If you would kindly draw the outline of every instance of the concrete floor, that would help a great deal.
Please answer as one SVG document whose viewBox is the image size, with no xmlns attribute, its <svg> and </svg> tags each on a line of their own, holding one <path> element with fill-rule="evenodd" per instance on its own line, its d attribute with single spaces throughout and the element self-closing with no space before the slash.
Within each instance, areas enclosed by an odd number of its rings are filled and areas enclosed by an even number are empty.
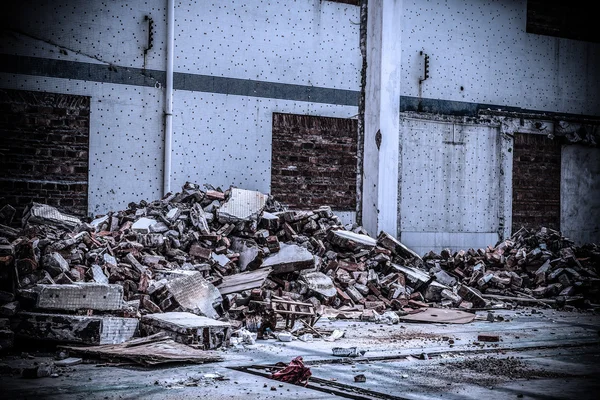
<svg viewBox="0 0 600 400">
<path fill-rule="evenodd" d="M 92 363 L 66 368 L 58 378 L 25 379 L 7 374 L 1 376 L 2 397 L 14 399 L 173 399 L 200 398 L 223 399 L 286 399 L 293 398 L 312 399 L 343 398 L 366 399 L 421 399 L 438 398 L 461 399 L 596 399 L 600 386 L 600 316 L 590 313 L 542 311 L 532 313 L 530 309 L 513 310 L 498 310 L 494 312 L 503 322 L 487 322 L 487 312 L 480 313 L 475 321 L 466 325 L 406 323 L 391 325 L 354 321 L 320 321 L 316 326 L 345 330 L 345 336 L 332 343 L 318 339 L 310 343 L 300 341 L 280 342 L 273 339 L 258 342 L 254 345 L 233 347 L 223 351 L 224 361 L 219 363 L 151 368 L 102 366 Z M 285 384 L 267 378 L 268 371 L 261 366 L 282 362 L 286 363 L 301 354 L 314 373 L 308 387 Z M 34 359 L 8 356 L 0 360 L 7 368 L 31 365 L 35 362 L 52 362 L 51 354 L 38 353 Z M 363 358 L 340 358 L 332 355 L 332 347 L 351 347 L 352 345 L 367 350 Z M 500 335 L 500 343 L 478 343 L 477 336 L 484 333 Z M 366 382 L 354 383 L 354 375 L 365 374 Z"/>
</svg>

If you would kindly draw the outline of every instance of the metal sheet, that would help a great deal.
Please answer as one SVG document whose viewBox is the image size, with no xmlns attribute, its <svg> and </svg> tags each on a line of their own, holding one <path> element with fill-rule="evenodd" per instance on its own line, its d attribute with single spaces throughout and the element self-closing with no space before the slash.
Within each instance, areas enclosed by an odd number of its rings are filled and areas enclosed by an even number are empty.
<svg viewBox="0 0 600 400">
<path fill-rule="evenodd" d="M 421 322 L 440 323 L 463 324 L 469 323 L 473 321 L 475 317 L 475 314 L 470 313 L 458 310 L 433 308 L 427 308 L 417 313 L 399 317 L 401 321 L 410 322 Z"/>
</svg>

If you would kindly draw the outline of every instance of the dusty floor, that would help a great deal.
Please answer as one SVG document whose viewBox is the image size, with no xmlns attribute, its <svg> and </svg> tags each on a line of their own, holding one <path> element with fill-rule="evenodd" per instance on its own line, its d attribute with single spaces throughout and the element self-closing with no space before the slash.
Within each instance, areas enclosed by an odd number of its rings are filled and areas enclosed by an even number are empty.
<svg viewBox="0 0 600 400">
<path fill-rule="evenodd" d="M 355 321 L 319 321 L 318 326 L 345 330 L 345 336 L 333 343 L 318 339 L 310 343 L 300 341 L 280 342 L 274 339 L 257 341 L 256 345 L 232 347 L 223 352 L 225 361 L 213 364 L 176 366 L 148 369 L 130 366 L 103 366 L 97 363 L 86 363 L 63 369 L 57 378 L 26 379 L 10 374 L 10 369 L 52 361 L 52 353 L 31 353 L 34 358 L 17 355 L 2 358 L 1 378 L 2 398 L 20 399 L 168 399 L 206 398 L 217 399 L 287 399 L 291 398 L 314 399 L 339 398 L 366 399 L 413 399 L 436 398 L 463 399 L 596 399 L 600 384 L 600 316 L 591 313 L 540 311 L 524 308 L 515 311 L 497 310 L 494 314 L 504 321 L 487 322 L 487 313 L 480 313 L 474 322 L 466 325 L 404 323 L 389 325 Z M 314 373 L 307 388 L 268 379 L 268 366 L 280 361 L 286 363 L 301 354 Z M 363 358 L 340 358 L 332 355 L 332 348 L 352 346 L 367 350 Z M 501 340 L 498 344 L 477 342 L 477 335 L 486 334 L 499 334 Z M 367 381 L 360 383 L 354 382 L 354 376 L 364 374 Z"/>
</svg>

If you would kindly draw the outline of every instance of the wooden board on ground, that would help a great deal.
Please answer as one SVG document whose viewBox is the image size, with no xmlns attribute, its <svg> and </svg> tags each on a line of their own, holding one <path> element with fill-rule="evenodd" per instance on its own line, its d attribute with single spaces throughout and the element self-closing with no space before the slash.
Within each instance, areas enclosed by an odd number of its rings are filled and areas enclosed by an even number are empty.
<svg viewBox="0 0 600 400">
<path fill-rule="evenodd" d="M 464 324 L 472 322 L 475 318 L 475 314 L 458 310 L 451 309 L 429 308 L 423 309 L 423 311 L 412 314 L 399 317 L 400 321 L 411 322 L 445 323 L 458 324 Z"/>
<path fill-rule="evenodd" d="M 222 361 L 223 359 L 217 352 L 211 351 L 198 350 L 186 345 L 178 343 L 171 339 L 165 333 L 160 333 L 144 338 L 140 338 L 120 344 L 114 345 L 103 345 L 90 347 L 68 346 L 58 346 L 67 350 L 72 354 L 76 354 L 94 356 L 104 359 L 112 360 L 129 360 L 145 366 L 151 366 L 169 363 L 204 363 Z"/>
</svg>

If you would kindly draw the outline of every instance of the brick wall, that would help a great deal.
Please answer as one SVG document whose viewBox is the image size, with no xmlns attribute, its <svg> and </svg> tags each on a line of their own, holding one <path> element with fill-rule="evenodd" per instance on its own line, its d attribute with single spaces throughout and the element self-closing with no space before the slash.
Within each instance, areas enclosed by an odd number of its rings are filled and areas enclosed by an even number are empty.
<svg viewBox="0 0 600 400">
<path fill-rule="evenodd" d="M 87 215 L 89 126 L 90 98 L 83 96 L 14 90 L 0 89 L 0 169 L 4 172 L 0 176 L 0 207 L 7 203 L 17 208 L 16 217 L 20 217 L 23 209 L 31 201 L 42 202 L 56 207 L 62 211 L 81 216 Z"/>
<path fill-rule="evenodd" d="M 558 141 L 550 139 L 546 135 L 524 134 L 517 133 L 514 138 L 513 173 L 513 206 L 512 227 L 513 233 L 522 226 L 529 228 L 537 228 L 544 226 L 554 229 L 560 229 L 560 191 L 561 169 L 561 145 Z"/>
<path fill-rule="evenodd" d="M 314 116 L 273 113 L 273 136 L 272 151 L 271 192 L 277 200 L 293 208 L 310 209 L 323 205 L 330 205 L 334 210 L 351 211 L 356 210 L 357 132 L 357 120 Z"/>
</svg>

